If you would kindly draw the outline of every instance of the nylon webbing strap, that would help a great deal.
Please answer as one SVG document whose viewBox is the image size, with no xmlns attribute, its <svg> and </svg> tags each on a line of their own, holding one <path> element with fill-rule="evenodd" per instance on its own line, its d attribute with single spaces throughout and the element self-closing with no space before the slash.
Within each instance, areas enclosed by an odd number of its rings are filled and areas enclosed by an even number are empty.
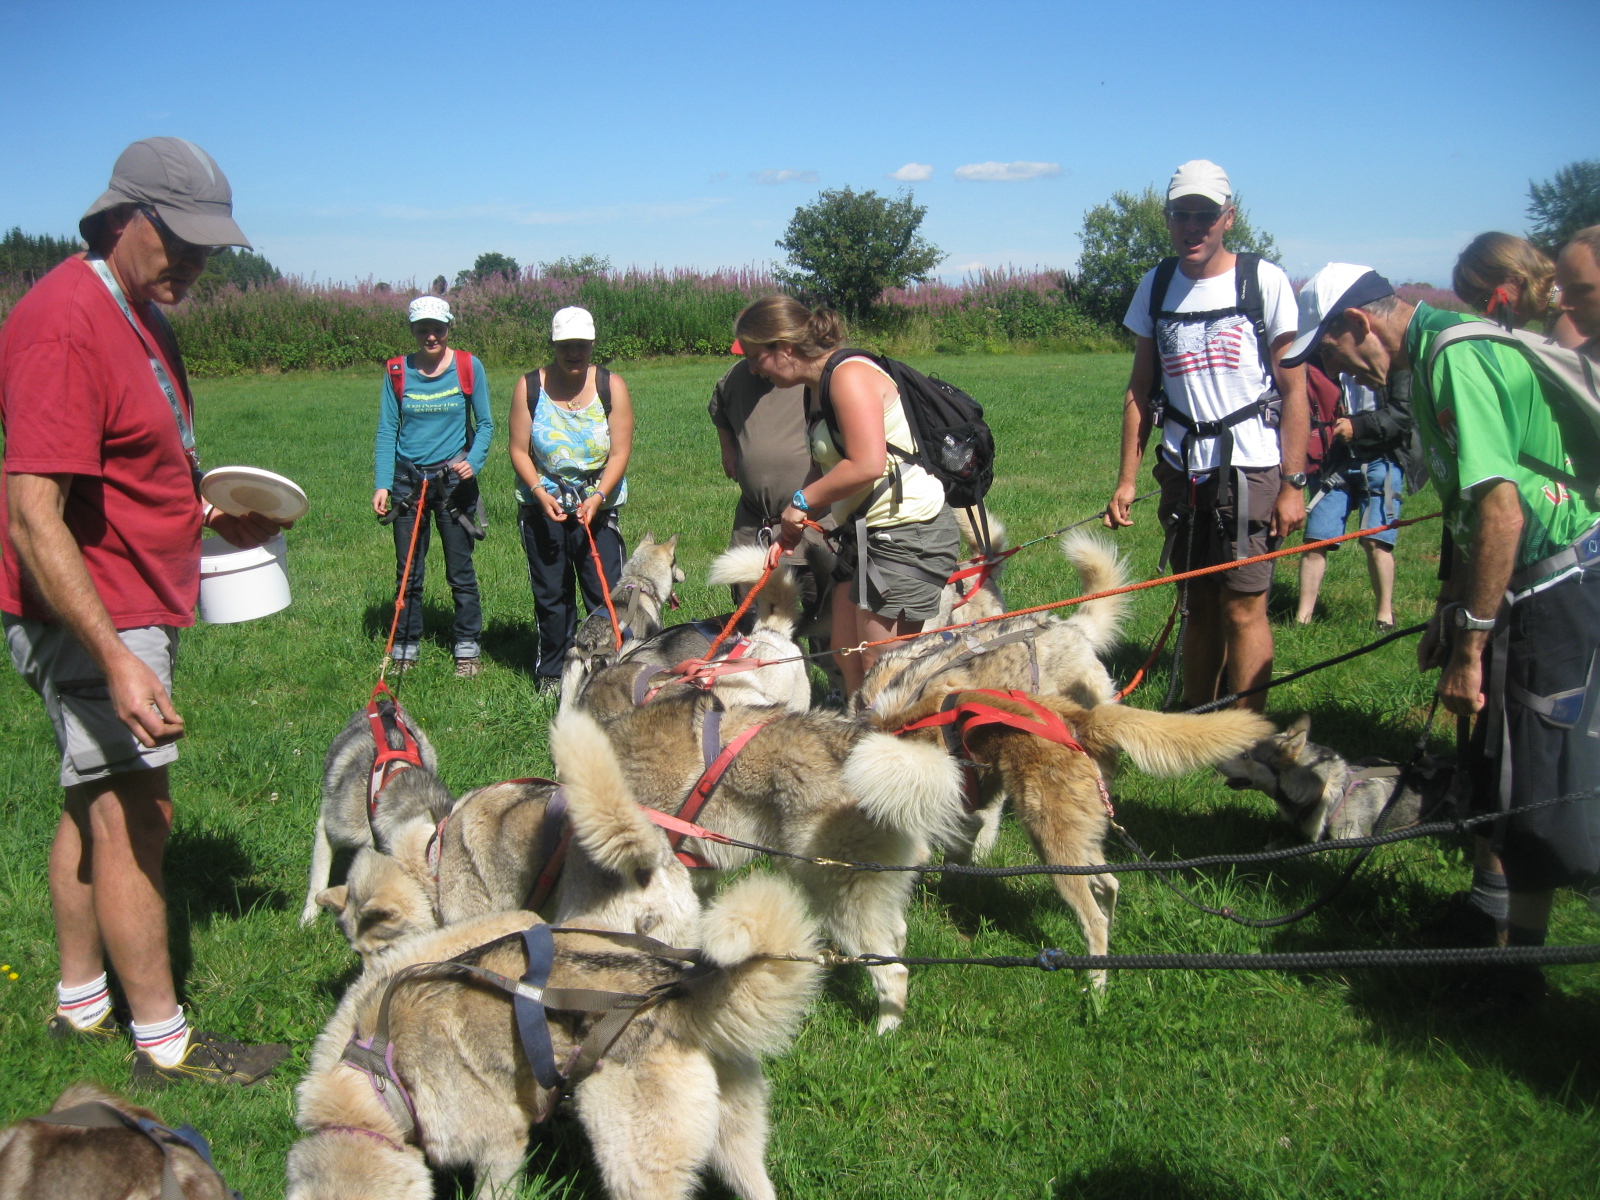
<svg viewBox="0 0 1600 1200">
<path fill-rule="evenodd" d="M 559 878 L 571 837 L 571 829 L 566 819 L 567 799 L 563 789 L 558 788 L 548 799 L 541 825 L 539 850 L 541 867 L 529 894 L 525 908 L 535 912 L 545 903 Z"/>
<path fill-rule="evenodd" d="M 370 820 L 376 813 L 381 793 L 395 775 L 409 768 L 423 766 L 420 746 L 408 727 L 398 702 L 381 680 L 375 688 L 366 708 L 366 714 L 376 747 L 374 762 L 369 778 L 368 813 Z"/>
<path fill-rule="evenodd" d="M 543 1001 L 554 959 L 554 940 L 549 926 L 541 923 L 524 930 L 522 936 L 527 956 L 527 966 L 521 980 L 527 991 L 520 990 L 511 998 L 523 1053 L 539 1085 L 547 1090 L 560 1087 L 563 1081 L 555 1061 Z"/>
<path fill-rule="evenodd" d="M 135 1117 L 101 1101 L 91 1101 L 63 1110 L 30 1118 L 39 1123 L 88 1129 L 103 1128 L 124 1128 L 144 1135 L 160 1150 L 163 1160 L 160 1200 L 186 1200 L 186 1195 L 173 1166 L 171 1152 L 174 1145 L 182 1145 L 196 1153 L 214 1173 L 232 1198 L 238 1200 L 239 1192 L 228 1188 L 214 1164 L 208 1143 L 196 1130 L 188 1126 L 172 1129 L 146 1118 Z"/>
<path fill-rule="evenodd" d="M 706 768 L 691 790 L 676 816 L 683 821 L 693 822 L 726 772 L 746 745 L 766 726 L 767 722 L 760 722 L 748 727 L 719 749 L 722 710 L 714 707 L 706 715 L 702 725 L 702 753 Z M 714 866 L 701 856 L 680 849 L 684 833 L 674 832 L 668 834 L 668 840 L 680 860 L 692 868 L 707 869 Z"/>
<path fill-rule="evenodd" d="M 168 403 L 178 428 L 181 444 L 192 465 L 198 471 L 198 462 L 192 420 L 179 397 L 172 380 L 155 349 L 151 346 L 143 328 L 134 316 L 121 288 L 103 259 L 91 257 L 88 261 L 117 304 L 144 348 L 157 383 Z"/>
</svg>

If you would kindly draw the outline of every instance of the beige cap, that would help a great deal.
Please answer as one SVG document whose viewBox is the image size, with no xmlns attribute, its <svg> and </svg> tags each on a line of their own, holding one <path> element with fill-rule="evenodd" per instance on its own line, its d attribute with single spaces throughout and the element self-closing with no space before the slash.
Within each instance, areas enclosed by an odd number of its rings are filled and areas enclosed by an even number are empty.
<svg viewBox="0 0 1600 1200">
<path fill-rule="evenodd" d="M 556 342 L 571 340 L 583 340 L 594 341 L 596 337 L 595 324 L 591 313 L 582 307 L 570 306 L 559 310 L 553 315 L 551 331 L 551 341 Z"/>
<path fill-rule="evenodd" d="M 116 160 L 108 188 L 80 218 L 79 230 L 86 242 L 93 242 L 100 223 L 98 219 L 107 210 L 130 203 L 150 206 L 177 238 L 196 246 L 251 246 L 248 240 L 233 219 L 231 185 L 213 158 L 194 143 L 181 138 L 157 137 L 134 142 Z"/>
<path fill-rule="evenodd" d="M 1211 200 L 1221 206 L 1227 206 L 1231 200 L 1231 183 L 1225 171 L 1218 165 L 1208 160 L 1200 159 L 1186 162 L 1180 165 L 1173 174 L 1167 192 L 1168 203 L 1183 196 L 1198 195 Z"/>
</svg>

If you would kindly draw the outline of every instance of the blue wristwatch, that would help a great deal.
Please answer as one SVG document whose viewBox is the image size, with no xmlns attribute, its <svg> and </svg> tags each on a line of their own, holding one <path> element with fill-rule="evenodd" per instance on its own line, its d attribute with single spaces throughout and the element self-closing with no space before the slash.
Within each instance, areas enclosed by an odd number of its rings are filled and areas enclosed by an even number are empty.
<svg viewBox="0 0 1600 1200">
<path fill-rule="evenodd" d="M 807 512 L 811 511 L 808 503 L 804 495 L 802 490 L 797 489 L 794 493 L 792 499 L 792 505 L 803 512 Z"/>
</svg>

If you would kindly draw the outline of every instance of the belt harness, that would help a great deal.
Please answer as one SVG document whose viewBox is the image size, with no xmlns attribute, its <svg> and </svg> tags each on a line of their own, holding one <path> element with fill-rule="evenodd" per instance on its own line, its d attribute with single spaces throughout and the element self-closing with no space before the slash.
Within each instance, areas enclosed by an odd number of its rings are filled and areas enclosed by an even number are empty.
<svg viewBox="0 0 1600 1200">
<path fill-rule="evenodd" d="M 186 1194 L 177 1176 L 172 1160 L 172 1150 L 179 1144 L 193 1151 L 218 1175 L 218 1180 L 226 1187 L 214 1163 L 208 1143 L 193 1127 L 187 1125 L 171 1129 L 151 1119 L 131 1115 L 101 1101 L 90 1101 L 67 1109 L 30 1118 L 38 1123 L 81 1128 L 125 1128 L 142 1134 L 156 1146 L 163 1158 L 160 1200 L 185 1200 Z M 228 1188 L 226 1193 L 235 1200 L 240 1200 L 240 1192 Z"/>
<path fill-rule="evenodd" d="M 1218 451 L 1217 488 L 1214 511 L 1226 507 L 1231 499 L 1236 512 L 1236 528 L 1231 539 L 1218 516 L 1218 528 L 1226 544 L 1231 542 L 1233 559 L 1244 557 L 1243 550 L 1248 544 L 1249 498 L 1247 478 L 1243 468 L 1235 468 L 1232 463 L 1234 444 L 1232 428 L 1249 420 L 1265 417 L 1270 408 L 1267 400 L 1261 399 L 1247 404 L 1219 419 L 1198 422 L 1169 402 L 1163 407 L 1162 422 L 1171 419 L 1185 430 L 1180 446 L 1182 469 L 1190 473 L 1191 483 L 1206 472 L 1192 473 L 1189 468 L 1191 448 L 1198 439 L 1216 438 Z M 1191 486 L 1190 504 L 1179 510 L 1179 520 L 1169 532 L 1157 570 L 1165 570 L 1175 536 L 1180 526 L 1193 520 L 1195 488 Z"/>
</svg>

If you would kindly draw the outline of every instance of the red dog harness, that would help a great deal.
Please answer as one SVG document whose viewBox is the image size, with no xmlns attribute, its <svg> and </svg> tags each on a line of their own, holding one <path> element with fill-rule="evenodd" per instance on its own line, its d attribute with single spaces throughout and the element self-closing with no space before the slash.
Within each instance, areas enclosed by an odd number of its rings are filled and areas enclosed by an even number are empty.
<svg viewBox="0 0 1600 1200">
<path fill-rule="evenodd" d="M 410 768 L 423 766 L 420 746 L 412 732 L 398 701 L 381 680 L 374 689 L 365 711 L 376 744 L 376 754 L 369 779 L 368 798 L 369 821 L 376 814 L 381 793 L 397 774 Z"/>
<path fill-rule="evenodd" d="M 693 823 L 723 776 L 748 743 L 766 726 L 767 722 L 756 723 L 739 733 L 725 745 L 721 745 L 721 708 L 714 708 L 707 712 L 702 727 L 702 754 L 707 766 L 676 815 L 678 821 Z M 686 866 L 699 869 L 715 869 L 714 865 L 697 854 L 679 849 L 687 831 L 669 832 L 669 841 L 679 858 Z"/>
</svg>

